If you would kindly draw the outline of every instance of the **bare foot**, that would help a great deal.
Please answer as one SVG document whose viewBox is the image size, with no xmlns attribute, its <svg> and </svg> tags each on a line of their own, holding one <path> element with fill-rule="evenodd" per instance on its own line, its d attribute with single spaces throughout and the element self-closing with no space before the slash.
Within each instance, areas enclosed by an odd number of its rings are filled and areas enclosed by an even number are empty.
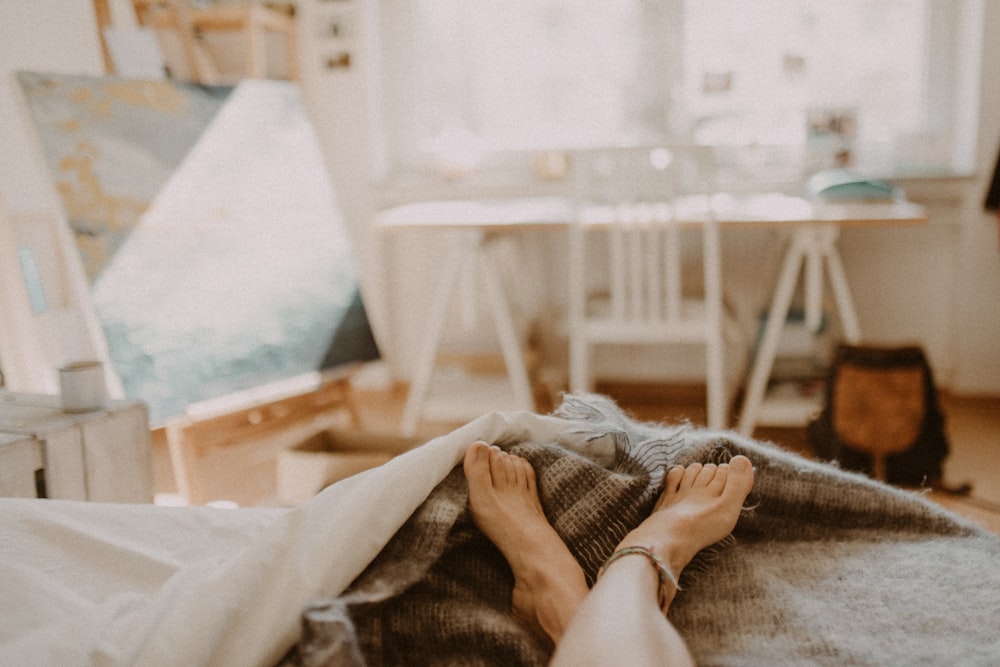
<svg viewBox="0 0 1000 667">
<path fill-rule="evenodd" d="M 541 631 L 554 642 L 558 641 L 588 590 L 583 570 L 545 517 L 538 495 L 534 470 L 528 461 L 482 442 L 475 442 L 468 447 L 464 461 L 464 472 L 468 481 L 470 510 L 475 523 L 503 554 L 511 568 L 515 579 L 512 600 L 514 615 L 536 632 Z"/>
<path fill-rule="evenodd" d="M 676 578 L 698 552 L 728 536 L 735 527 L 745 500 L 753 486 L 754 476 L 751 461 L 740 455 L 721 465 L 695 463 L 686 467 L 676 466 L 667 472 L 665 488 L 649 517 L 623 539 L 618 548 L 641 546 L 649 548 L 666 563 Z M 667 603 L 673 598 L 674 591 L 668 594 Z"/>
</svg>

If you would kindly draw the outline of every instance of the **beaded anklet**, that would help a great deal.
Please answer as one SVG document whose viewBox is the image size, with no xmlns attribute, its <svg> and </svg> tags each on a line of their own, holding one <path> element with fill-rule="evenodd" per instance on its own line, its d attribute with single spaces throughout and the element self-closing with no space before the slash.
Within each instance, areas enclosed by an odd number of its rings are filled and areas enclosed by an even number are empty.
<svg viewBox="0 0 1000 667">
<path fill-rule="evenodd" d="M 668 593 L 667 584 L 672 584 L 676 592 L 681 590 L 677 579 L 661 558 L 654 553 L 651 548 L 640 546 L 629 546 L 616 551 L 608 558 L 598 571 L 597 577 L 599 580 L 608 567 L 621 557 L 634 554 L 639 554 L 648 558 L 656 570 L 658 577 L 658 600 L 661 610 L 666 607 Z"/>
</svg>

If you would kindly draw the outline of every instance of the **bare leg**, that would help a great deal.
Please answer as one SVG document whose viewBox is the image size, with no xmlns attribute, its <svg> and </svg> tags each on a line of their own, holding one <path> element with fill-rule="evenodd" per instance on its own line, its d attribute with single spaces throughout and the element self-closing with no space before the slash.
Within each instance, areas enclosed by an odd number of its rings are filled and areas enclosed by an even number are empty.
<svg viewBox="0 0 1000 667">
<path fill-rule="evenodd" d="M 464 471 L 468 481 L 470 509 L 475 523 L 503 554 L 516 578 L 511 602 L 515 615 L 534 631 L 554 642 L 558 642 L 588 591 L 583 570 L 545 517 L 538 495 L 534 470 L 528 461 L 482 442 L 476 442 L 469 446 L 464 461 Z"/>
<path fill-rule="evenodd" d="M 683 640 L 661 610 L 657 600 L 658 574 L 647 558 L 641 555 L 630 555 L 619 559 L 609 566 L 580 607 L 557 647 L 552 665 L 602 665 L 626 662 L 630 665 L 693 665 L 694 661 Z M 750 460 L 738 455 L 728 465 L 696 464 L 671 469 L 667 474 L 666 487 L 650 516 L 624 538 L 618 548 L 641 546 L 649 548 L 666 563 L 677 577 L 697 552 L 726 537 L 735 527 L 742 506 L 753 485 L 753 472 Z"/>
</svg>

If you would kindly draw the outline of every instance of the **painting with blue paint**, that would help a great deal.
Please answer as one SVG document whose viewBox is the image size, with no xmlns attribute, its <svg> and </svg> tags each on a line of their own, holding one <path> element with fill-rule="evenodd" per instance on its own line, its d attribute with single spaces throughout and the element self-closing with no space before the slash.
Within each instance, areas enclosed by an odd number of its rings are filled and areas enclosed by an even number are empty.
<svg viewBox="0 0 1000 667">
<path fill-rule="evenodd" d="M 245 80 L 234 87 L 208 87 L 174 82 L 20 72 L 18 78 L 37 130 L 51 175 L 80 251 L 113 362 L 127 394 L 146 401 L 154 424 L 181 413 L 190 404 L 312 371 L 379 357 L 360 295 L 358 272 L 350 240 L 314 133 L 296 85 L 282 81 Z"/>
</svg>

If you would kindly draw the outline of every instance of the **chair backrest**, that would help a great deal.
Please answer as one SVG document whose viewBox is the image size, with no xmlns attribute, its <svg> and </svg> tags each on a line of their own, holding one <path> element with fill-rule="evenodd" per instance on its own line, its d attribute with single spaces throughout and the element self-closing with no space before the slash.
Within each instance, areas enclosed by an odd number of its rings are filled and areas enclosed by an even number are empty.
<svg viewBox="0 0 1000 667">
<path fill-rule="evenodd" d="M 622 322 L 659 325 L 679 324 L 684 320 L 686 288 L 696 287 L 694 277 L 685 275 L 684 265 L 686 257 L 681 231 L 688 228 L 701 231 L 702 254 L 701 291 L 708 310 L 700 314 L 718 328 L 721 317 L 721 274 L 718 232 L 712 212 L 711 195 L 714 189 L 711 149 L 705 146 L 620 148 L 581 153 L 574 166 L 578 214 L 571 247 L 571 307 L 576 309 L 571 318 L 581 318 L 591 280 L 600 275 L 597 267 L 607 266 L 606 284 L 610 303 L 607 318 Z M 595 228 L 607 231 L 605 243 L 599 249 L 608 259 L 600 261 L 585 240 Z"/>
</svg>

